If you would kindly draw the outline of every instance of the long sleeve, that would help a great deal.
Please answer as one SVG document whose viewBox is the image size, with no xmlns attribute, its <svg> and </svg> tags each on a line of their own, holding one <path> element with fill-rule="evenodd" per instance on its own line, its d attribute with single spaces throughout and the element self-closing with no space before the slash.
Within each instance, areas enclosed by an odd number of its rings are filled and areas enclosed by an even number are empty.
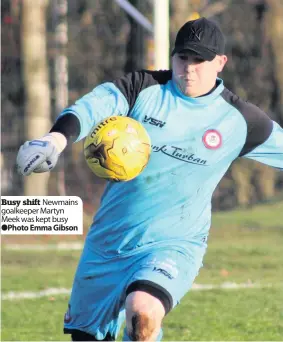
<svg viewBox="0 0 283 342">
<path fill-rule="evenodd" d="M 75 136 L 77 141 L 83 139 L 97 123 L 110 116 L 117 115 L 125 116 L 129 115 L 140 93 L 147 88 L 154 85 L 158 85 L 159 86 L 166 83 L 171 77 L 171 71 L 154 71 L 140 70 L 142 71 L 129 73 L 111 82 L 104 83 L 98 86 L 91 92 L 87 94 L 75 102 L 75 104 L 67 108 L 61 113 L 57 119 L 61 118 L 67 114 L 73 114 L 79 120 L 79 125 L 74 118 L 70 119 L 71 115 L 66 120 L 68 127 L 64 127 L 63 132 L 61 122 L 59 125 L 59 132 L 61 132 L 67 136 Z M 79 134 L 76 133 L 79 129 Z M 60 120 L 64 125 L 66 124 Z M 56 129 L 58 132 L 58 127 Z"/>
<path fill-rule="evenodd" d="M 283 170 L 283 129 L 277 123 L 273 121 L 273 128 L 271 133 L 269 137 L 265 142 L 258 146 L 250 152 L 242 156 L 246 158 L 252 159 L 265 164 Z"/>
<path fill-rule="evenodd" d="M 61 114 L 58 117 L 58 119 L 67 114 L 71 114 L 75 115 L 78 119 L 80 124 L 80 132 L 78 137 L 76 141 L 83 139 L 90 131 L 92 127 L 102 120 L 110 116 L 117 115 L 121 115 L 126 116 L 129 110 L 129 106 L 127 101 L 125 97 L 122 93 L 114 84 L 109 82 L 110 83 L 104 83 L 100 85 L 95 88 L 89 93 L 79 99 L 72 105 L 63 110 Z"/>
</svg>

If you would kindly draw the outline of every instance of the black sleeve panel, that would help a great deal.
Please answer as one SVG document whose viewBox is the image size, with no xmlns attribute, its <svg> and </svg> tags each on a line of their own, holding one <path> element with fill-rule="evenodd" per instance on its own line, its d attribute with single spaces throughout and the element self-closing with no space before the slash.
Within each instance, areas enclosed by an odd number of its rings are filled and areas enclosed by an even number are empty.
<svg viewBox="0 0 283 342">
<path fill-rule="evenodd" d="M 241 113 L 245 120 L 247 124 L 247 134 L 246 141 L 239 155 L 239 157 L 244 155 L 250 152 L 258 146 L 264 143 L 269 137 L 272 131 L 273 127 L 273 123 L 266 113 L 256 106 L 239 98 L 239 97 L 230 91 L 226 87 L 221 94 L 225 101 L 234 107 Z"/>
<path fill-rule="evenodd" d="M 53 126 L 50 131 L 51 132 L 57 132 L 61 133 L 67 138 L 68 142 L 72 142 L 76 140 L 78 137 L 80 133 L 80 123 L 78 118 L 74 115 L 70 113 L 71 114 L 66 114 L 58 118 L 58 119 Z"/>
<path fill-rule="evenodd" d="M 170 70 L 160 71 L 141 70 L 135 72 L 129 73 L 113 82 L 117 88 L 121 91 L 126 98 L 129 104 L 129 112 L 133 107 L 138 96 L 141 91 L 151 86 L 159 84 L 166 84 L 172 77 L 172 73 Z"/>
</svg>

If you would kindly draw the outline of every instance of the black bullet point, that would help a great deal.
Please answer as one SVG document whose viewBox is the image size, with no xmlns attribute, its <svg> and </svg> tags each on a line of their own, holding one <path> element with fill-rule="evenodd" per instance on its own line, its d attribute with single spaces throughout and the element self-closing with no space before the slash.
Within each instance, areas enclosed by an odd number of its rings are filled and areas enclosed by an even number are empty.
<svg viewBox="0 0 283 342">
<path fill-rule="evenodd" d="M 7 225 L 3 224 L 2 226 L 2 230 L 6 231 L 7 229 Z"/>
</svg>

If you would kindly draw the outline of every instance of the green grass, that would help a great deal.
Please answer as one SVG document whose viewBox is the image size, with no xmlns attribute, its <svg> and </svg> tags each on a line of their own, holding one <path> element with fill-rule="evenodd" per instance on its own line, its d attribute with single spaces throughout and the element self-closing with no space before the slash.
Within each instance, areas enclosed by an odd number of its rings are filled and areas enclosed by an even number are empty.
<svg viewBox="0 0 283 342">
<path fill-rule="evenodd" d="M 2 292 L 15 291 L 37 291 L 42 290 L 48 287 L 71 287 L 74 275 L 81 251 L 73 251 L 69 252 L 65 251 L 13 251 L 4 250 L 2 253 Z"/>
<path fill-rule="evenodd" d="M 273 289 L 253 289 L 222 291 L 218 290 L 195 292 L 189 293 L 175 310 L 165 318 L 164 327 L 164 340 L 221 341 L 281 341 L 283 334 L 283 312 L 282 305 L 283 301 L 282 288 Z M 16 302 L 2 301 L 2 341 L 69 341 L 68 336 L 62 334 L 62 313 L 66 311 L 67 296 L 56 296 L 55 300 L 47 297 L 34 300 L 21 300 Z"/>
<path fill-rule="evenodd" d="M 249 289 L 193 291 L 189 292 L 175 309 L 164 320 L 164 340 L 195 340 L 211 341 L 215 340 L 238 341 L 279 341 L 283 339 L 283 202 L 259 206 L 251 210 L 227 212 L 214 214 L 213 225 L 208 243 L 208 250 L 204 260 L 204 265 L 195 283 L 208 284 L 218 284 L 226 282 L 247 283 L 259 283 L 270 287 Z M 10 251 L 2 249 L 2 294 L 11 291 L 37 291 L 52 287 L 71 287 L 74 274 L 80 254 L 78 251 L 36 251 Z M 2 341 L 70 341 L 69 336 L 62 335 L 62 318 L 67 306 L 68 296 L 60 295 L 35 299 L 11 301 L 2 301 Z"/>
<path fill-rule="evenodd" d="M 178 340 L 182 341 L 186 340 L 219 341 L 278 341 L 282 340 L 283 334 L 283 310 L 282 305 L 283 301 L 282 288 L 275 289 L 253 289 L 222 291 L 218 290 L 214 290 L 203 292 L 192 292 L 186 296 L 179 307 L 177 307 L 173 315 L 168 315 L 165 320 L 164 340 Z"/>
<path fill-rule="evenodd" d="M 213 221 L 212 225 L 218 228 L 224 228 L 228 229 L 231 227 L 238 227 L 250 229 L 255 230 L 262 228 L 283 228 L 283 201 L 278 201 L 280 202 L 265 204 L 261 204 L 249 209 L 240 209 L 232 211 L 220 212 L 213 214 Z"/>
<path fill-rule="evenodd" d="M 63 334 L 63 316 L 66 310 L 68 299 L 66 296 L 56 296 L 55 298 L 45 297 L 36 299 L 13 301 L 2 301 L 2 341 L 69 341 L 68 336 Z"/>
</svg>

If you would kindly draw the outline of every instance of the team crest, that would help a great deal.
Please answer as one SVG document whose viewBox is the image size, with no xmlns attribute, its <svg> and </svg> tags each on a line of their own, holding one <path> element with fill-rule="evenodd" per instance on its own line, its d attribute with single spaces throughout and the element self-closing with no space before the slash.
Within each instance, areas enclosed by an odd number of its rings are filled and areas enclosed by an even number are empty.
<svg viewBox="0 0 283 342">
<path fill-rule="evenodd" d="M 207 130 L 204 134 L 202 140 L 206 148 L 211 149 L 217 149 L 221 147 L 222 143 L 222 137 L 220 133 L 217 130 L 213 129 L 209 129 L 211 130 Z"/>
</svg>

